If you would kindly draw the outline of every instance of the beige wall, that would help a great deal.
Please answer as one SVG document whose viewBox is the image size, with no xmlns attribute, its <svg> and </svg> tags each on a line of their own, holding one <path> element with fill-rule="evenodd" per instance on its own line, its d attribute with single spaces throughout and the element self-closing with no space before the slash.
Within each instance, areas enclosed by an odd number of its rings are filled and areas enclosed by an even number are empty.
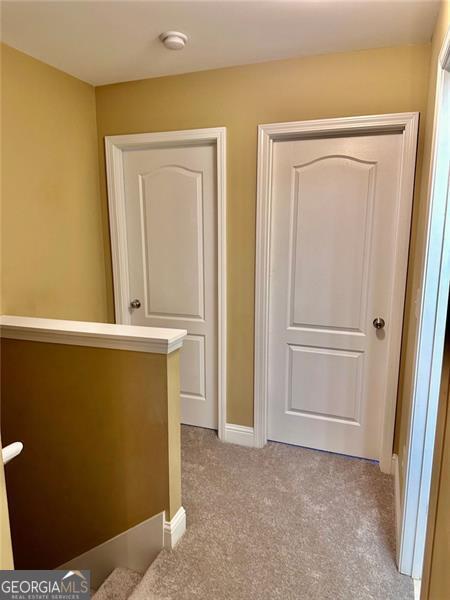
<svg viewBox="0 0 450 600">
<path fill-rule="evenodd" d="M 24 443 L 23 453 L 7 466 L 6 475 L 15 563 L 17 568 L 54 568 L 164 510 L 173 516 L 181 505 L 180 448 L 177 384 L 178 376 L 178 352 L 168 355 L 2 339 L 1 346 L 2 439 L 5 445 L 19 439 Z"/>
<path fill-rule="evenodd" d="M 10 530 L 8 506 L 4 473 L 4 467 L 2 463 L 0 466 L 0 569 L 13 569 L 13 561 Z M 1 281 L 2 266 L 1 253 L 1 243 L 0 245 L 0 283 Z M 2 311 L 1 301 L 2 303 L 1 284 L 0 287 L 0 314 Z M 2 144 L 0 144 L 0 166 L 1 164 L 1 156 L 3 151 Z M 1 115 L 1 107 L 0 110 L 0 133 L 2 124 Z M 1 230 L 1 208 L 0 210 L 0 232 Z M 1 80 L 1 62 L 0 60 L 0 82 Z M 2 100 L 2 95 L 0 92 L 0 107 Z M 0 437 L 0 448 L 2 447 L 1 436 Z M 0 170 L 0 177 L 1 175 L 1 168 Z"/>
<path fill-rule="evenodd" d="M 424 245 L 426 232 L 429 202 L 428 193 L 430 174 L 431 149 L 435 103 L 437 70 L 439 53 L 447 30 L 450 24 L 450 0 L 443 0 L 432 40 L 429 79 L 425 87 L 428 91 L 427 108 L 423 121 L 424 147 L 422 176 L 417 178 L 416 196 L 419 200 L 416 204 L 416 215 L 413 232 L 413 241 L 411 251 L 412 259 L 408 276 L 408 295 L 410 299 L 404 321 L 403 364 L 400 381 L 395 440 L 395 451 L 399 456 L 401 491 L 403 499 L 405 472 L 405 456 L 410 420 L 412 392 L 413 363 L 417 331 L 417 322 L 412 301 L 421 285 L 423 270 Z"/>
<path fill-rule="evenodd" d="M 95 103 L 93 87 L 2 44 L 1 49 L 2 71 L 2 130 L 1 134 L 2 158 L 2 311 L 9 314 L 102 321 L 107 319 L 104 253 L 99 195 Z"/>
<path fill-rule="evenodd" d="M 423 115 L 426 108 L 430 47 L 422 45 L 318 56 L 138 81 L 96 88 L 101 183 L 104 235 L 108 236 L 104 166 L 103 137 L 107 135 L 220 126 L 226 126 L 228 135 L 228 337 L 228 422 L 253 426 L 253 362 L 256 177 L 257 125 L 262 123 L 364 114 L 417 111 Z M 109 318 L 113 317 L 111 275 L 109 271 L 108 282 Z"/>
</svg>

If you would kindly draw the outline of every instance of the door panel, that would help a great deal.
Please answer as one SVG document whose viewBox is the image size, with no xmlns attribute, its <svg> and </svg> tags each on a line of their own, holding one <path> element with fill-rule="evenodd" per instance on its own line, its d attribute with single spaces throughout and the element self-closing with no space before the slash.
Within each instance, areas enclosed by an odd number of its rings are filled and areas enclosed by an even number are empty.
<svg viewBox="0 0 450 600">
<path fill-rule="evenodd" d="M 355 423 L 359 423 L 361 390 L 363 367 L 363 356 L 361 352 L 353 352 L 331 349 L 289 345 L 288 400 L 287 411 L 298 415 L 336 419 Z"/>
<path fill-rule="evenodd" d="M 360 162 L 351 158 L 332 156 L 293 169 L 294 177 L 292 201 L 291 261 L 293 270 L 291 282 L 291 326 L 332 327 L 354 330 L 360 329 L 366 298 L 359 293 L 366 288 L 369 247 L 372 222 L 373 186 L 373 164 Z M 316 291 L 313 301 L 309 295 L 301 292 L 306 289 L 312 289 Z M 345 218 L 346 227 L 338 228 L 335 224 Z M 339 181 L 339 193 L 335 194 L 337 181 Z"/>
<path fill-rule="evenodd" d="M 215 149 L 211 144 L 195 146 L 147 148 L 124 152 L 124 185 L 126 201 L 127 235 L 130 281 L 130 300 L 135 297 L 141 301 L 141 308 L 129 310 L 132 324 L 187 329 L 188 335 L 181 350 L 180 373 L 182 422 L 203 427 L 217 428 L 217 219 Z"/>
<path fill-rule="evenodd" d="M 382 413 L 387 377 L 387 350 L 389 342 L 389 323 L 379 332 L 371 325 L 374 317 L 389 315 L 393 289 L 393 259 L 395 252 L 402 135 L 382 135 L 282 141 L 273 142 L 270 311 L 269 318 L 269 439 L 375 459 L 379 458 Z"/>
<path fill-rule="evenodd" d="M 205 399 L 205 340 L 204 336 L 199 336 L 188 334 L 184 340 L 181 351 L 180 372 L 180 379 L 182 387 L 182 391 L 183 395 L 197 398 L 204 401 Z"/>
<path fill-rule="evenodd" d="M 195 172 L 179 167 L 165 166 L 150 174 L 141 176 L 140 197 L 143 225 L 142 231 L 144 254 L 144 267 L 146 306 L 146 317 L 175 315 L 204 319 L 203 226 L 203 196 L 201 172 Z M 176 248 L 176 252 L 167 252 L 167 248 Z"/>
</svg>

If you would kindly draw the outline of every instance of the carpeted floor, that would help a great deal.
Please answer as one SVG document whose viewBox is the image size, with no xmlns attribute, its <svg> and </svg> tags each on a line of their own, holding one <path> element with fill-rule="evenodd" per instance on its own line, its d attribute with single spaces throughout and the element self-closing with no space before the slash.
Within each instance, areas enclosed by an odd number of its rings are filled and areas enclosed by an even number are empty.
<svg viewBox="0 0 450 600">
<path fill-rule="evenodd" d="M 186 534 L 173 552 L 162 552 L 132 594 L 133 600 L 154 598 L 160 600 L 316 600 L 400 600 L 414 598 L 412 580 L 399 574 L 394 563 L 394 529 L 393 484 L 391 477 L 381 474 L 377 465 L 366 461 L 271 442 L 263 449 L 252 449 L 219 442 L 214 431 L 183 426 L 182 440 L 183 504 L 187 511 L 188 527 Z"/>
</svg>

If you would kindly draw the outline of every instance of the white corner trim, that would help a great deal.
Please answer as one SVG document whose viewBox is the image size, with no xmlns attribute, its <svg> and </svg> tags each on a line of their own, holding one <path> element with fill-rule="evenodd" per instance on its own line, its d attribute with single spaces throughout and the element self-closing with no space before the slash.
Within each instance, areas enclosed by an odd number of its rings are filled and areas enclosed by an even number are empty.
<svg viewBox="0 0 450 600">
<path fill-rule="evenodd" d="M 2 338 L 50 343 L 114 349 L 163 354 L 168 354 L 180 348 L 187 333 L 186 330 L 110 324 L 100 323 L 2 315 L 0 319 L 0 333 Z"/>
<path fill-rule="evenodd" d="M 226 203 L 226 127 L 209 128 L 110 136 L 105 136 L 105 146 L 110 230 L 113 273 L 115 311 L 116 323 L 130 324 L 130 313 L 128 309 L 129 292 L 128 249 L 127 242 L 125 201 L 123 182 L 123 154 L 126 150 L 150 147 L 171 147 L 202 144 L 206 143 L 216 145 L 217 206 L 217 257 L 218 275 L 217 282 L 218 304 L 218 434 L 220 439 L 224 439 L 226 419 L 227 377 L 227 251 L 226 242 L 227 236 Z"/>
<path fill-rule="evenodd" d="M 226 164 L 226 128 L 218 128 L 216 132 L 216 146 L 217 166 L 216 170 L 217 184 L 217 242 L 218 248 L 217 252 L 218 270 L 217 284 L 218 288 L 218 305 L 217 309 L 218 321 L 218 435 L 220 440 L 224 437 L 227 414 L 227 219 L 226 186 L 227 169 Z"/>
<path fill-rule="evenodd" d="M 394 257 L 396 275 L 392 302 L 390 308 L 391 338 L 388 351 L 389 361 L 386 390 L 386 399 L 383 409 L 383 430 L 380 442 L 380 470 L 390 473 L 395 419 L 400 350 L 403 316 L 404 294 L 408 254 L 412 198 L 418 125 L 418 113 L 404 113 L 349 117 L 259 125 L 258 132 L 257 202 L 255 313 L 254 423 L 256 447 L 263 447 L 267 441 L 268 421 L 268 383 L 269 361 L 268 357 L 269 325 L 271 221 L 273 144 L 277 140 L 304 139 L 337 132 L 350 135 L 364 133 L 369 135 L 374 133 L 397 132 L 403 134 L 399 218 L 404 225 L 398 239 L 396 253 Z"/>
<path fill-rule="evenodd" d="M 254 428 L 233 424 L 225 424 L 225 434 L 222 440 L 226 442 L 249 447 L 255 447 L 255 441 Z"/>
<path fill-rule="evenodd" d="M 57 567 L 60 570 L 76 570 L 89 569 L 91 573 L 91 587 L 96 590 L 116 567 L 124 567 L 139 572 L 144 573 L 163 548 L 163 526 L 164 512 L 161 512 L 82 554 Z"/>
<path fill-rule="evenodd" d="M 449 26 L 438 59 L 431 154 L 428 182 L 428 209 L 426 238 L 424 244 L 425 251 L 422 262 L 421 296 L 413 362 L 413 384 L 404 472 L 404 493 L 399 563 L 399 572 L 417 578 L 421 577 L 423 568 L 437 420 L 450 282 L 450 207 L 449 168 L 450 138 L 448 127 L 450 116 L 450 28 Z"/>
<path fill-rule="evenodd" d="M 180 507 L 175 515 L 171 521 L 164 521 L 164 547 L 167 549 L 173 549 L 184 534 L 186 530 L 186 512 L 184 508 Z"/>
<path fill-rule="evenodd" d="M 402 520 L 401 507 L 401 495 L 400 484 L 399 463 L 399 459 L 397 454 L 392 454 L 392 466 L 391 473 L 394 478 L 394 498 L 395 520 L 395 527 L 396 549 L 395 549 L 397 561 L 398 564 L 399 549 L 400 545 L 401 524 Z"/>
<path fill-rule="evenodd" d="M 413 580 L 414 588 L 414 600 L 420 600 L 421 596 L 421 579 L 418 579 L 414 578 Z"/>
</svg>

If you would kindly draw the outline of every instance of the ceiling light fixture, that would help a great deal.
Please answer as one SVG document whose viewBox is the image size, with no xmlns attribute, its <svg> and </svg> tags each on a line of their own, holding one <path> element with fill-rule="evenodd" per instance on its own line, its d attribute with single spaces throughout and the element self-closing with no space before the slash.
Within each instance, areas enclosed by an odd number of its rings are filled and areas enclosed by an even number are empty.
<svg viewBox="0 0 450 600">
<path fill-rule="evenodd" d="M 159 38 L 166 48 L 173 50 L 180 50 L 184 48 L 189 38 L 184 34 L 180 32 L 174 31 L 168 31 L 161 34 Z"/>
</svg>

